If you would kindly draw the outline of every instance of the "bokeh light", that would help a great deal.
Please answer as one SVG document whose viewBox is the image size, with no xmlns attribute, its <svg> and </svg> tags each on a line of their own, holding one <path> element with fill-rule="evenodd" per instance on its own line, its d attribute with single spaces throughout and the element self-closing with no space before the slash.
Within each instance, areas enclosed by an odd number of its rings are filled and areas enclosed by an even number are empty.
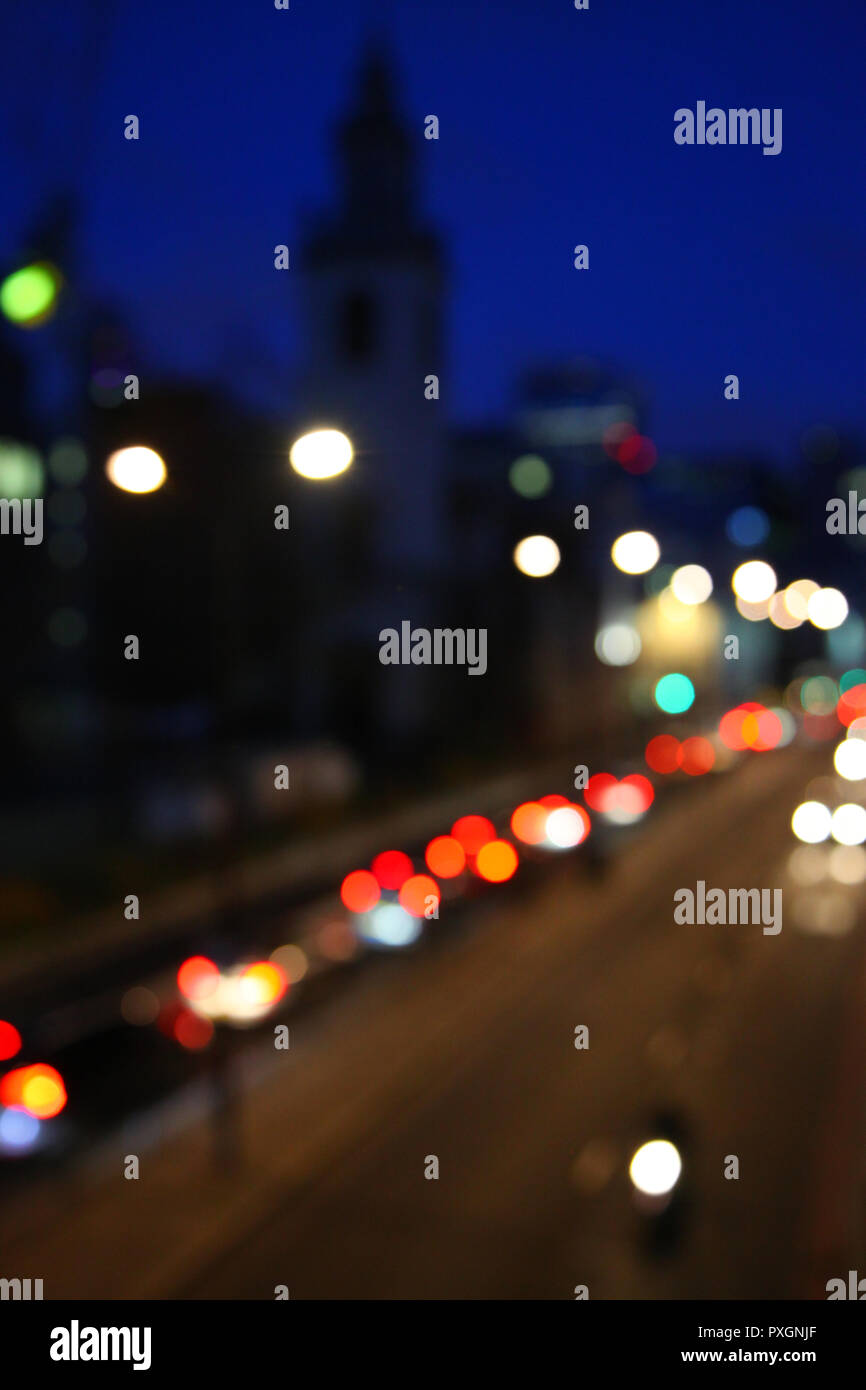
<svg viewBox="0 0 866 1390">
<path fill-rule="evenodd" d="M 525 538 L 518 543 L 513 552 L 513 559 L 518 571 L 529 577 L 547 577 L 558 568 L 561 559 L 559 548 L 554 540 L 545 535 L 534 535 Z"/>
<path fill-rule="evenodd" d="M 10 499 L 42 498 L 44 488 L 44 471 L 41 456 L 35 448 L 3 437 L 0 441 L 0 496 Z"/>
<path fill-rule="evenodd" d="M 484 844 L 497 838 L 495 828 L 490 820 L 485 817 L 477 815 L 468 815 L 458 819 L 451 828 L 451 835 L 460 843 L 468 857 L 474 857 Z"/>
<path fill-rule="evenodd" d="M 585 839 L 590 827 L 589 817 L 582 807 L 566 806 L 554 809 L 548 813 L 546 823 L 546 837 L 556 848 L 574 848 Z"/>
<path fill-rule="evenodd" d="M 349 873 L 343 880 L 340 890 L 341 900 L 348 910 L 357 913 L 368 912 L 380 899 L 380 885 L 373 874 L 365 870 L 357 870 Z"/>
<path fill-rule="evenodd" d="M 215 1031 L 214 1026 L 210 1019 L 184 1009 L 177 1014 L 173 1026 L 173 1036 L 180 1046 L 189 1051 L 200 1051 L 206 1048 L 213 1039 Z"/>
<path fill-rule="evenodd" d="M 689 709 L 694 702 L 695 692 L 692 681 L 682 673 L 667 673 L 655 684 L 654 697 L 657 705 L 668 714 L 679 714 Z"/>
<path fill-rule="evenodd" d="M 441 893 L 438 885 L 434 879 L 427 875 L 418 874 L 410 877 L 402 885 L 399 894 L 399 902 L 403 909 L 414 917 L 424 918 L 429 907 L 433 907 L 428 901 L 432 897 L 437 908 L 441 898 Z"/>
<path fill-rule="evenodd" d="M 641 1145 L 634 1154 L 629 1165 L 629 1176 L 636 1189 L 641 1193 L 651 1196 L 658 1196 L 671 1192 L 680 1177 L 682 1169 L 682 1161 L 678 1150 L 669 1140 L 656 1139 Z"/>
<path fill-rule="evenodd" d="M 272 960 L 255 962 L 244 968 L 240 976 L 240 988 L 246 1002 L 256 1007 L 272 1006 L 284 996 L 288 988 L 288 981 L 281 967 Z"/>
<path fill-rule="evenodd" d="M 546 839 L 546 828 L 549 810 L 539 802 L 526 802 L 518 806 L 511 816 L 510 827 L 513 835 L 523 843 L 531 845 L 541 844 Z"/>
<path fill-rule="evenodd" d="M 837 747 L 834 754 L 834 765 L 838 774 L 846 780 L 857 781 L 866 778 L 866 741 L 859 738 L 852 738 L 841 742 Z"/>
<path fill-rule="evenodd" d="M 601 628 L 596 635 L 594 646 L 596 654 L 601 661 L 607 665 L 619 667 L 634 663 L 641 654 L 641 639 L 636 629 L 628 623 L 613 623 Z"/>
<path fill-rule="evenodd" d="M 464 869 L 466 864 L 466 853 L 460 842 L 452 836 L 442 834 L 430 841 L 425 851 L 425 861 L 431 873 L 439 878 L 446 879 L 456 878 Z"/>
<path fill-rule="evenodd" d="M 831 876 L 836 882 L 850 886 L 862 884 L 866 879 L 866 851 L 857 843 L 856 845 L 837 845 L 831 850 L 828 861 L 828 865 Z"/>
<path fill-rule="evenodd" d="M 353 459 L 353 449 L 350 439 L 337 429 L 319 429 L 304 434 L 292 445 L 289 456 L 291 467 L 301 476 L 309 480 L 326 480 L 340 475 L 348 469 Z"/>
<path fill-rule="evenodd" d="M 866 839 L 866 808 L 856 803 L 844 803 L 836 808 L 832 814 L 830 832 L 833 839 L 838 843 L 845 846 L 861 845 Z"/>
<path fill-rule="evenodd" d="M 525 498 L 532 499 L 543 496 L 550 490 L 553 480 L 552 471 L 544 459 L 537 455 L 524 455 L 515 460 L 510 467 L 508 476 L 510 485 L 514 491 Z"/>
<path fill-rule="evenodd" d="M 380 887 L 385 890 L 398 891 L 403 884 L 413 873 L 413 864 L 408 855 L 401 851 L 392 850 L 382 852 L 375 857 L 371 865 L 371 870 Z"/>
<path fill-rule="evenodd" d="M 707 738 L 700 736 L 692 736 L 683 741 L 680 751 L 682 771 L 691 776 L 697 776 L 704 775 L 711 771 L 715 763 L 715 751 L 712 744 Z"/>
<path fill-rule="evenodd" d="M 814 581 L 807 579 L 802 579 L 791 582 L 782 593 L 785 606 L 792 617 L 801 622 L 806 621 L 809 600 L 814 593 L 818 591 L 819 587 Z"/>
<path fill-rule="evenodd" d="M 812 800 L 800 804 L 793 813 L 791 822 L 792 830 L 797 838 L 807 844 L 818 844 L 828 839 L 831 831 L 831 814 L 829 808 L 821 802 Z"/>
<path fill-rule="evenodd" d="M 65 1107 L 67 1100 L 66 1089 L 59 1072 L 50 1065 L 39 1063 L 9 1071 L 0 1081 L 0 1104 L 21 1109 L 40 1120 L 54 1117 Z"/>
<path fill-rule="evenodd" d="M 180 966 L 177 973 L 177 985 L 180 993 L 192 1001 L 204 999 L 215 992 L 219 984 L 220 973 L 213 961 L 200 955 L 188 958 Z"/>
<path fill-rule="evenodd" d="M 495 839 L 486 843 L 480 848 L 475 863 L 476 871 L 481 878 L 489 882 L 503 882 L 511 878 L 518 867 L 518 855 L 513 845 L 501 839 Z"/>
<path fill-rule="evenodd" d="M 660 548 L 654 536 L 644 531 L 632 531 L 619 536 L 612 545 L 611 557 L 616 567 L 621 571 L 628 574 L 642 574 L 652 569 L 658 562 L 660 555 Z"/>
<path fill-rule="evenodd" d="M 775 572 L 769 564 L 760 560 L 746 561 L 736 569 L 732 577 L 732 587 L 735 595 L 746 603 L 753 604 L 768 603 L 777 588 L 777 580 Z"/>
<path fill-rule="evenodd" d="M 47 321 L 55 310 L 62 281 L 59 271 L 51 263 L 42 261 L 21 268 L 7 276 L 0 285 L 0 310 L 9 321 L 20 327 L 35 327 Z"/>
<path fill-rule="evenodd" d="M 769 519 L 762 509 L 752 506 L 746 506 L 736 509 L 728 518 L 726 524 L 726 533 L 731 542 L 741 548 L 749 548 L 762 542 L 769 533 Z"/>
<path fill-rule="evenodd" d="M 678 568 L 671 577 L 670 586 L 676 598 L 682 603 L 688 605 L 698 605 L 708 600 L 713 590 L 712 578 L 705 568 L 695 563 Z"/>
<path fill-rule="evenodd" d="M 422 923 L 417 916 L 412 915 L 397 903 L 385 902 L 375 906 L 373 910 L 357 919 L 356 930 L 361 938 L 372 945 L 395 949 L 406 947 L 413 944 L 420 939 L 423 929 Z"/>
<path fill-rule="evenodd" d="M 848 615 L 848 603 L 841 591 L 834 588 L 821 588 L 812 594 L 807 603 L 807 618 L 819 630 L 829 630 L 837 628 L 844 622 Z"/>
<path fill-rule="evenodd" d="M 11 1059 L 20 1051 L 22 1044 L 21 1036 L 17 1028 L 6 1020 L 0 1020 L 0 1061 L 5 1061 Z M 863 744 L 864 750 L 866 750 L 866 744 Z"/>
<path fill-rule="evenodd" d="M 840 694 L 836 703 L 835 710 L 838 720 L 846 727 L 851 727 L 856 720 L 866 717 L 866 683 L 848 686 L 845 691 Z M 830 708 L 823 712 L 830 713 L 833 707 L 831 702 Z"/>
<path fill-rule="evenodd" d="M 164 484 L 167 474 L 165 463 L 157 452 L 147 446 L 128 446 L 111 454 L 106 464 L 106 472 L 109 479 L 115 486 L 124 491 L 140 495 L 156 491 Z"/>
<path fill-rule="evenodd" d="M 678 770 L 681 758 L 680 741 L 672 735 L 657 735 L 648 742 L 645 751 L 645 759 L 649 767 L 654 771 L 660 774 L 670 774 Z"/>
</svg>

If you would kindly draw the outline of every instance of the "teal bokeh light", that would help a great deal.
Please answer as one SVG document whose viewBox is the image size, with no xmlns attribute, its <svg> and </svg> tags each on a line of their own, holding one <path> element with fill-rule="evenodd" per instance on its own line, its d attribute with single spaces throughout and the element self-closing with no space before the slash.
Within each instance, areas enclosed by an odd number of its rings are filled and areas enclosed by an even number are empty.
<svg viewBox="0 0 866 1390">
<path fill-rule="evenodd" d="M 694 702 L 695 694 L 694 686 L 688 677 L 680 673 L 668 673 L 656 683 L 654 694 L 655 700 L 660 709 L 669 714 L 678 714 L 687 711 Z"/>
</svg>

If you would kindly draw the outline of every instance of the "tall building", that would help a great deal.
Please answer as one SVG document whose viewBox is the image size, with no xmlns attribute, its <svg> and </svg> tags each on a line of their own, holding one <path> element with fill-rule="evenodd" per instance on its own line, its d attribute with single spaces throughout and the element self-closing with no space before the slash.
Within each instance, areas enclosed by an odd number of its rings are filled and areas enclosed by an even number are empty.
<svg viewBox="0 0 866 1390">
<path fill-rule="evenodd" d="M 329 484 L 298 484 L 293 493 L 293 524 L 312 566 L 306 601 L 306 671 L 300 715 L 314 713 L 328 725 L 372 743 L 387 733 L 412 739 L 422 728 L 436 699 L 430 671 L 379 665 L 379 632 L 408 619 L 415 624 L 437 625 L 437 589 L 448 568 L 446 433 L 441 400 L 429 398 L 424 382 L 443 371 L 445 264 L 439 239 L 422 220 L 416 197 L 416 174 L 424 137 L 420 117 L 413 133 L 398 112 L 390 66 L 383 52 L 370 48 L 363 59 L 355 96 L 336 133 L 339 181 L 336 206 L 314 223 L 302 247 L 299 270 L 302 359 L 296 396 L 295 433 L 317 428 L 339 428 L 350 438 L 356 455 L 351 469 Z"/>
<path fill-rule="evenodd" d="M 390 66 L 381 52 L 370 50 L 363 61 L 356 98 L 337 132 L 340 184 L 336 210 L 321 220 L 303 246 L 301 263 L 304 360 L 298 400 L 306 424 L 342 428 L 357 451 L 352 483 L 358 494 L 358 521 L 368 529 L 372 559 L 384 573 L 397 572 L 403 582 L 424 575 L 441 564 L 444 454 L 441 402 L 425 398 L 425 378 L 442 372 L 444 267 L 440 242 L 419 216 L 416 197 L 416 168 L 423 127 L 410 134 L 397 112 Z"/>
</svg>

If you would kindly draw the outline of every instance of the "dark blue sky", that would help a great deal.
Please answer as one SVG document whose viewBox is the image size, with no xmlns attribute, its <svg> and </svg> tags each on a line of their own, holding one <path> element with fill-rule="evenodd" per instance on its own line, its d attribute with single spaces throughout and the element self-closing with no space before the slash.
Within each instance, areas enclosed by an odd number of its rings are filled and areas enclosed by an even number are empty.
<svg viewBox="0 0 866 1390">
<path fill-rule="evenodd" d="M 150 1 L 137 5 L 92 4 L 115 15 L 98 51 L 86 4 L 53 2 L 0 25 L 6 61 L 0 176 L 6 193 L 0 255 L 12 256 L 46 189 L 67 178 L 84 196 L 83 269 L 89 288 L 125 307 L 150 359 L 161 367 L 220 376 L 273 402 L 288 395 L 300 352 L 290 279 L 271 268 L 274 244 L 298 245 L 302 212 L 324 206 L 336 193 L 329 132 L 350 96 L 361 43 L 375 22 L 386 31 L 400 72 L 402 99 L 417 136 L 424 207 L 448 241 L 454 271 L 449 366 L 443 374 L 443 395 L 455 419 L 491 418 L 507 409 L 515 374 L 528 362 L 588 352 L 618 361 L 645 383 L 653 401 L 651 429 L 662 449 L 758 447 L 784 458 L 804 426 L 820 421 L 862 430 L 866 261 L 862 100 L 866 15 L 862 0 L 736 0 L 717 6 L 690 0 L 592 0 L 589 12 L 576 12 L 570 0 L 403 0 L 388 7 L 347 0 L 293 0 L 290 12 L 275 11 L 269 0 Z M 681 148 L 673 143 L 674 110 L 703 98 L 711 106 L 783 107 L 783 153 L 767 158 L 758 147 Z M 139 144 L 122 139 L 122 118 L 132 111 L 142 118 Z M 441 118 L 439 143 L 422 140 L 422 118 L 431 111 Z M 739 373 L 742 400 L 722 400 L 723 376 Z M 571 247 L 589 244 L 591 270 L 573 271 Z M 10 148 L 8 121 L 19 133 Z"/>
</svg>

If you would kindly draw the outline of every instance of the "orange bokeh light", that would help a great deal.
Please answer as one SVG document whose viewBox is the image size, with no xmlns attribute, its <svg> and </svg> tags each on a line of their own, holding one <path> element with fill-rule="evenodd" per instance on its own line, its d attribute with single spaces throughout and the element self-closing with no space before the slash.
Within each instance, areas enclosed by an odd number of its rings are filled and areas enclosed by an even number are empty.
<svg viewBox="0 0 866 1390">
<path fill-rule="evenodd" d="M 214 962 L 203 956 L 194 956 L 184 961 L 177 971 L 177 987 L 183 995 L 192 1000 L 205 998 L 215 991 L 219 983 L 219 971 Z"/>
<path fill-rule="evenodd" d="M 0 1101 L 4 1106 L 22 1109 L 38 1119 L 53 1118 L 66 1106 L 67 1096 L 63 1081 L 58 1071 L 49 1065 L 40 1063 L 16 1069 L 6 1074 L 0 1082 Z"/>
<path fill-rule="evenodd" d="M 477 856 L 475 867 L 479 876 L 489 882 L 504 882 L 512 877 L 518 866 L 518 856 L 514 847 L 507 841 L 495 839 L 483 845 Z"/>
<path fill-rule="evenodd" d="M 535 845 L 542 843 L 546 836 L 546 822 L 551 808 L 539 802 L 527 802 L 518 806 L 511 816 L 510 825 L 514 837 L 526 844 Z"/>
<path fill-rule="evenodd" d="M 460 842 L 451 836 L 441 835 L 433 839 L 428 845 L 425 852 L 425 861 L 431 872 L 441 878 L 448 879 L 456 877 L 465 869 L 466 859 L 465 852 Z"/>
<path fill-rule="evenodd" d="M 348 910 L 357 913 L 369 911 L 378 901 L 381 895 L 380 885 L 374 875 L 366 870 L 355 870 L 346 875 L 341 885 L 340 896 L 343 903 Z"/>
<path fill-rule="evenodd" d="M 477 855 L 482 846 L 496 838 L 495 828 L 488 818 L 478 815 L 468 815 L 458 819 L 452 827 L 451 835 L 460 842 L 468 858 Z"/>
<path fill-rule="evenodd" d="M 427 906 L 427 899 L 434 896 L 437 906 L 442 897 L 438 885 L 433 878 L 423 874 L 416 874 L 407 879 L 400 889 L 399 898 L 400 905 L 410 914 L 417 917 L 424 917 Z"/>
<path fill-rule="evenodd" d="M 760 703 L 747 702 L 726 713 L 719 723 L 719 736 L 727 747 L 735 751 L 747 750 L 758 752 L 768 751 L 778 746 L 783 736 L 783 728 L 778 716 Z"/>
<path fill-rule="evenodd" d="M 276 1003 L 286 993 L 288 983 L 285 973 L 277 964 L 271 961 L 260 961 L 250 965 L 242 971 L 241 978 L 246 998 L 257 1005 L 267 1005 Z"/>
</svg>

